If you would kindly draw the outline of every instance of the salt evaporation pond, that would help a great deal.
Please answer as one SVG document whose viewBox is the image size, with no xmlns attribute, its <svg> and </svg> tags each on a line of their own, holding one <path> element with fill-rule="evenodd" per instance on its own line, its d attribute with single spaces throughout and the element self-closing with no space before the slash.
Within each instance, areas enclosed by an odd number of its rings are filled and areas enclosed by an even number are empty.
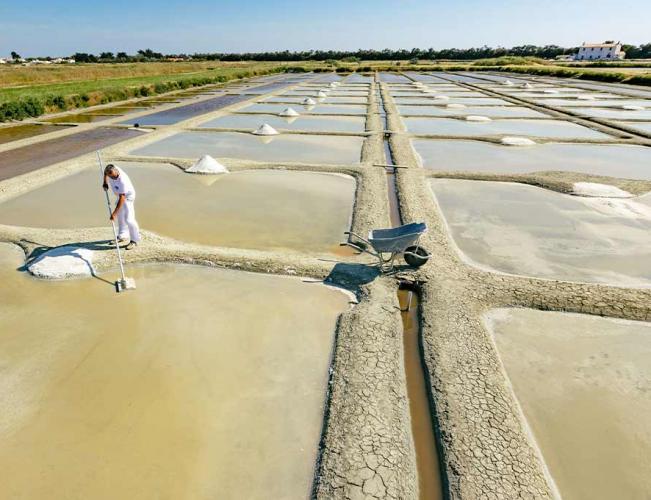
<svg viewBox="0 0 651 500">
<path fill-rule="evenodd" d="M 34 124 L 23 124 L 21 125 L 0 127 L 0 144 L 4 144 L 10 142 L 19 140 L 65 129 L 66 127 L 61 126 Z"/>
<path fill-rule="evenodd" d="M 507 374 L 553 478 L 564 500 L 610 500 L 618 498 L 637 499 L 647 498 L 651 485 L 651 395 L 651 323 L 627 321 L 584 315 L 521 309 L 499 309 L 490 312 L 487 319 Z"/>
<path fill-rule="evenodd" d="M 278 161 L 285 162 L 298 162 L 340 164 L 360 163 L 363 137 L 291 134 L 287 134 L 262 138 L 248 133 L 226 132 L 181 132 L 143 147 L 133 150 L 130 154 L 159 157 L 198 158 L 205 154 L 222 158 L 235 158 L 268 162 Z"/>
<path fill-rule="evenodd" d="M 309 497 L 321 429 L 329 363 L 337 317 L 351 300 L 341 291 L 298 279 L 192 266 L 155 265 L 127 268 L 139 288 L 118 296 L 111 285 L 97 279 L 56 282 L 40 282 L 15 270 L 25 259 L 19 248 L 0 243 L 0 361 L 3 373 L 0 388 L 0 459 L 3 498 L 151 499 L 156 498 L 190 499 L 203 498 L 292 499 Z"/>
<path fill-rule="evenodd" d="M 418 106 L 400 105 L 397 110 L 403 115 L 442 116 L 458 116 L 477 115 L 491 117 L 526 118 L 544 118 L 548 116 L 528 108 L 515 106 L 479 106 L 459 108 L 448 108 L 444 106 Z"/>
<path fill-rule="evenodd" d="M 290 249 L 298 251 L 337 252 L 344 231 L 349 231 L 356 183 L 351 177 L 318 173 L 272 170 L 252 170 L 218 176 L 187 174 L 174 166 L 118 163 L 129 174 L 138 192 L 136 206 L 139 222 L 142 228 L 183 241 L 220 246 L 266 250 Z M 22 226 L 54 228 L 107 227 L 107 216 L 97 170 L 90 168 L 0 204 L 0 223 Z"/>
<path fill-rule="evenodd" d="M 651 106 L 650 108 L 639 110 L 625 110 L 614 108 L 584 108 L 574 111 L 586 116 L 617 120 L 637 119 L 646 120 L 651 120 Z"/>
<path fill-rule="evenodd" d="M 609 283 L 630 286 L 651 286 L 651 209 L 648 204 L 637 202 L 637 215 L 620 205 L 621 200 L 613 201 L 575 197 L 527 185 L 510 183 L 440 179 L 431 179 L 431 186 L 455 242 L 461 253 L 477 266 L 513 274 L 572 281 Z"/>
<path fill-rule="evenodd" d="M 501 99 L 486 97 L 478 97 L 474 98 L 470 97 L 466 98 L 459 97 L 446 99 L 437 99 L 433 97 L 409 98 L 411 97 L 398 97 L 394 98 L 395 104 L 409 105 L 446 105 L 451 103 L 460 104 L 464 104 L 468 106 L 476 105 L 495 106 L 508 106 L 513 104 Z M 439 95 L 443 96 L 448 95 L 443 92 Z M 436 96 L 440 94 L 432 94 Z"/>
<path fill-rule="evenodd" d="M 346 105 L 324 104 L 317 101 L 315 105 L 306 106 L 302 105 L 290 105 L 296 108 L 296 111 L 300 113 L 342 115 L 355 115 L 366 116 L 367 107 L 364 105 Z M 288 107 L 288 104 L 276 103 L 257 103 L 237 109 L 238 113 L 269 113 L 278 114 Z"/>
<path fill-rule="evenodd" d="M 408 132 L 416 134 L 449 135 L 468 136 L 509 135 L 519 135 L 556 138 L 592 138 L 597 139 L 602 138 L 609 139 L 608 135 L 576 124 L 561 120 L 531 120 L 521 119 L 495 120 L 487 122 L 472 122 L 458 119 L 444 118 L 409 117 L 403 119 Z"/>
<path fill-rule="evenodd" d="M 618 122 L 618 124 L 647 133 L 651 133 L 651 122 Z"/>
<path fill-rule="evenodd" d="M 297 130 L 317 132 L 347 132 L 356 133 L 365 131 L 365 118 L 354 116 L 316 116 L 304 115 L 289 118 L 271 115 L 243 114 L 228 114 L 201 124 L 200 128 L 210 127 L 215 128 L 247 129 L 254 130 L 264 123 L 268 124 L 278 130 Z"/>
<path fill-rule="evenodd" d="M 651 148 L 642 146 L 607 144 L 565 144 L 549 143 L 523 147 L 504 146 L 480 141 L 458 141 L 423 139 L 414 139 L 412 142 L 425 167 L 432 170 L 489 172 L 494 173 L 525 173 L 539 171 L 561 171 L 576 172 L 624 178 L 651 180 Z"/>
</svg>

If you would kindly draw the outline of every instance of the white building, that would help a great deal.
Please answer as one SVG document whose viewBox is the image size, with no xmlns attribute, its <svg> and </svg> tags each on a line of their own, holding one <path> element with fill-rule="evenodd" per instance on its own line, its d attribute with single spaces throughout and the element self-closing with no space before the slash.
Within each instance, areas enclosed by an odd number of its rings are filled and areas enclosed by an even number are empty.
<svg viewBox="0 0 651 500">
<path fill-rule="evenodd" d="M 620 60 L 625 58 L 625 54 L 622 50 L 622 46 L 621 42 L 608 42 L 600 44 L 593 44 L 583 43 L 578 52 L 573 59 L 580 61 L 589 60 Z"/>
<path fill-rule="evenodd" d="M 0 64 L 7 64 L 7 60 L 3 58 L 0 58 Z"/>
</svg>

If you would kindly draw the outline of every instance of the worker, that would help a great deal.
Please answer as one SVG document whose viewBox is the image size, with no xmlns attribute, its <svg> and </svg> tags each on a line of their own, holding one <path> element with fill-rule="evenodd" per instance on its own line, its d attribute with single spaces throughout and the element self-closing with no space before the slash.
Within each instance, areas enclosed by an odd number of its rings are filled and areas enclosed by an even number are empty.
<svg viewBox="0 0 651 500">
<path fill-rule="evenodd" d="M 110 164 L 105 167 L 104 174 L 103 188 L 106 192 L 110 185 L 112 192 L 117 196 L 117 203 L 110 217 L 110 221 L 118 220 L 118 243 L 129 241 L 125 248 L 128 250 L 134 249 L 140 241 L 140 235 L 139 226 L 136 220 L 134 203 L 136 198 L 136 191 L 128 175 L 121 169 L 114 165 Z"/>
</svg>

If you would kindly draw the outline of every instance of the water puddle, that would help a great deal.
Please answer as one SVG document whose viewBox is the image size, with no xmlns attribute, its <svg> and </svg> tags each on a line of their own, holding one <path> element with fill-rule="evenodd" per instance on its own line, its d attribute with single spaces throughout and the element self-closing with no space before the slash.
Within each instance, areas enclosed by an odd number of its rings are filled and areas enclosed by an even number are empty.
<svg viewBox="0 0 651 500">
<path fill-rule="evenodd" d="M 651 490 L 651 419 L 646 418 L 651 412 L 651 323 L 625 321 L 593 316 L 522 309 L 500 309 L 489 312 L 487 319 L 509 379 L 561 495 L 567 499 L 609 500 L 616 498 L 645 498 Z"/>
<path fill-rule="evenodd" d="M 0 304 L 0 348 L 3 370 L 0 388 L 0 466 L 3 470 L 2 491 L 7 498 L 91 498 L 95 499 L 208 498 L 287 499 L 308 498 L 317 453 L 333 338 L 338 315 L 347 309 L 349 298 L 338 290 L 292 278 L 188 266 L 156 265 L 127 268 L 139 288 L 116 296 L 110 283 L 95 279 L 67 282 L 40 282 L 15 271 L 24 256 L 15 248 L 3 244 L 0 248 Z"/>
<path fill-rule="evenodd" d="M 545 119 L 535 120 L 518 119 L 498 120 L 487 122 L 472 122 L 463 120 L 444 118 L 411 117 L 402 119 L 408 131 L 417 134 L 455 135 L 460 136 L 518 135 L 557 138 L 591 138 L 598 139 L 609 138 L 609 136 L 586 127 L 562 120 L 549 120 Z"/>
<path fill-rule="evenodd" d="M 294 118 L 287 118 L 271 115 L 237 114 L 229 114 L 201 124 L 200 127 L 228 128 L 237 129 L 248 129 L 255 130 L 262 124 L 266 123 L 277 129 L 310 131 L 317 132 L 325 131 L 332 132 L 365 132 L 365 119 L 361 117 L 345 116 L 301 116 Z"/>
<path fill-rule="evenodd" d="M 276 161 L 333 164 L 348 164 L 360 162 L 363 138 L 346 136 L 282 135 L 269 137 L 270 141 L 248 133 L 224 132 L 182 132 L 132 151 L 132 154 L 150 156 L 186 158 L 198 158 L 206 154 L 222 158 L 235 158 L 271 162 Z"/>
<path fill-rule="evenodd" d="M 3 144 L 52 132 L 57 131 L 64 130 L 64 127 L 59 126 L 32 124 L 24 124 L 12 126 L 0 127 L 0 144 Z"/>
<path fill-rule="evenodd" d="M 510 147 L 478 141 L 458 141 L 415 139 L 412 142 L 425 167 L 434 170 L 469 171 L 503 173 L 525 173 L 539 171 L 559 171 L 576 172 L 625 178 L 651 180 L 651 147 L 629 145 L 565 144 L 546 143 L 528 147 Z"/>
<path fill-rule="evenodd" d="M 450 230 L 452 237 L 462 253 L 479 266 L 513 274 L 574 281 L 609 283 L 630 286 L 651 286 L 651 216 L 647 206 L 638 207 L 640 212 L 634 213 L 616 202 L 579 198 L 523 184 L 441 179 L 432 179 L 431 186 Z"/>
<path fill-rule="evenodd" d="M 23 147 L 0 153 L 0 180 L 6 179 L 79 156 L 108 146 L 139 135 L 141 132 L 120 128 L 97 128 L 92 130 L 85 131 Z"/>
<path fill-rule="evenodd" d="M 288 249 L 309 252 L 330 252 L 338 246 L 344 232 L 349 230 L 355 191 L 355 182 L 351 177 L 305 172 L 262 170 L 238 172 L 219 177 L 187 174 L 172 165 L 120 164 L 128 172 L 138 192 L 137 213 L 141 227 L 179 240 L 218 246 L 267 250 Z M 0 222 L 20 226 L 59 228 L 101 227 L 106 225 L 106 210 L 96 168 L 91 168 L 0 204 Z"/>
</svg>

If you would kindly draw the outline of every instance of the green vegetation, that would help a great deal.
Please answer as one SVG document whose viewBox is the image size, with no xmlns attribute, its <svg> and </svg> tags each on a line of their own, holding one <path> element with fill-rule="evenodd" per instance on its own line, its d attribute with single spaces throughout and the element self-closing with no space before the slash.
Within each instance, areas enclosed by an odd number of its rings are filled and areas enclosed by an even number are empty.
<svg viewBox="0 0 651 500">
<path fill-rule="evenodd" d="M 71 82 L 41 85 L 0 88 L 0 121 L 19 120 L 30 117 L 37 117 L 45 113 L 58 112 L 139 97 L 149 96 L 192 87 L 225 82 L 232 80 L 285 71 L 287 67 L 276 64 L 251 63 L 246 65 L 226 66 L 206 71 L 172 75 L 143 76 L 124 78 L 83 80 Z"/>
<path fill-rule="evenodd" d="M 515 65 L 519 66 L 524 65 L 548 65 L 550 62 L 540 58 L 534 57 L 506 56 L 501 56 L 503 57 L 483 59 L 473 62 L 473 66 L 510 66 Z"/>
</svg>

